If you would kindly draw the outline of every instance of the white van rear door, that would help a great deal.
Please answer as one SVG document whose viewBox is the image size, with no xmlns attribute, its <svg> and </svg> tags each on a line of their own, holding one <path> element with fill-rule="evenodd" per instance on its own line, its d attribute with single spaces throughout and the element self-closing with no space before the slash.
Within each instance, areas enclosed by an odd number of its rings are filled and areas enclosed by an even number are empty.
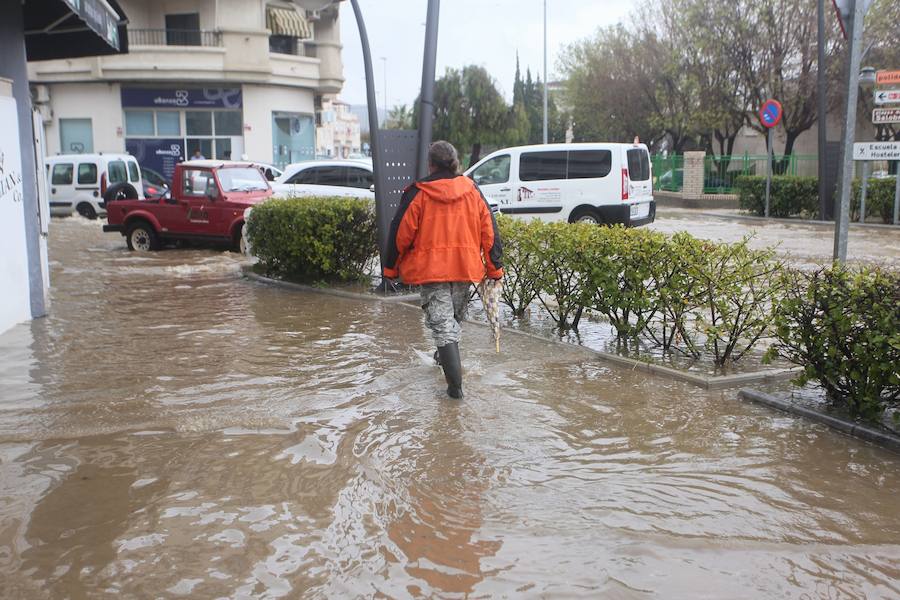
<svg viewBox="0 0 900 600">
<path fill-rule="evenodd" d="M 632 201 L 649 201 L 652 197 L 652 183 L 649 156 L 648 151 L 643 147 L 636 146 L 632 148 L 628 148 L 626 152 L 629 183 L 629 199 Z"/>
</svg>

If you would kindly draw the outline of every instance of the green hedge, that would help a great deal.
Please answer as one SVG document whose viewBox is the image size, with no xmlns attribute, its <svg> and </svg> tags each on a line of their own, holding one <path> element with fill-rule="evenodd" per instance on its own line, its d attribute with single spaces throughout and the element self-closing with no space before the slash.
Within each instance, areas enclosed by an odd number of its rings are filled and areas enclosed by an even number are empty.
<svg viewBox="0 0 900 600">
<path fill-rule="evenodd" d="M 853 416 L 876 418 L 889 406 L 896 406 L 900 400 L 900 273 L 867 267 L 852 269 L 836 267 L 822 269 L 808 273 L 792 271 L 784 274 L 785 294 L 776 307 L 774 325 L 777 342 L 769 349 L 768 358 L 779 356 L 805 368 L 797 383 L 819 382 L 833 402 L 845 405 Z"/>
<path fill-rule="evenodd" d="M 818 212 L 818 179 L 814 177 L 784 176 L 773 176 L 770 192 L 770 217 L 789 217 L 798 216 L 807 218 L 815 216 Z M 766 178 L 762 176 L 738 176 L 735 186 L 739 196 L 740 207 L 758 216 L 765 216 L 765 200 Z"/>
<path fill-rule="evenodd" d="M 893 219 L 893 208 L 896 182 L 895 178 L 887 178 L 883 179 L 869 179 L 867 187 L 866 204 L 866 217 L 880 217 L 883 223 L 890 224 Z M 858 221 L 859 215 L 861 192 L 861 180 L 854 180 L 852 188 L 851 205 L 851 220 Z"/>
<path fill-rule="evenodd" d="M 541 302 L 560 330 L 577 329 L 583 310 L 591 310 L 606 317 L 616 330 L 619 340 L 626 343 L 643 336 L 664 349 L 699 356 L 705 348 L 719 366 L 739 359 L 755 345 L 768 328 L 772 301 L 779 291 L 778 273 L 782 267 L 771 252 L 750 249 L 746 240 L 735 244 L 712 244 L 682 233 L 671 237 L 650 230 L 561 223 L 519 223 L 502 216 L 499 220 L 506 256 L 506 286 L 504 301 L 519 316 L 534 297 Z"/>
<path fill-rule="evenodd" d="M 331 197 L 306 197 L 284 200 L 270 200 L 253 208 L 247 221 L 247 234 L 253 254 L 259 258 L 260 265 L 267 273 L 307 283 L 359 280 L 363 278 L 366 268 L 377 255 L 377 236 L 372 202 L 365 200 Z"/>
</svg>

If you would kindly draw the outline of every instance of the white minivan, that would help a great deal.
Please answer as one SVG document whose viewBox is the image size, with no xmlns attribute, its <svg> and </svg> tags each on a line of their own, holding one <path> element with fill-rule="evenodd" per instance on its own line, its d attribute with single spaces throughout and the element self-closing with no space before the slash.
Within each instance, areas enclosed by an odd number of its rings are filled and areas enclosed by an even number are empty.
<svg viewBox="0 0 900 600">
<path fill-rule="evenodd" d="M 67 216 L 76 211 L 86 218 L 93 219 L 106 214 L 104 195 L 109 187 L 119 183 L 131 185 L 139 198 L 144 198 L 141 171 L 137 161 L 133 156 L 126 154 L 75 154 L 49 156 L 46 160 L 50 193 L 50 202 L 51 216 Z"/>
<path fill-rule="evenodd" d="M 652 195 L 652 180 L 648 148 L 643 144 L 597 143 L 572 143 L 512 147 L 493 152 L 464 172 L 477 183 L 490 204 L 498 206 L 501 213 L 550 221 L 583 222 L 637 226 L 653 222 L 655 218 L 655 202 Z"/>
</svg>

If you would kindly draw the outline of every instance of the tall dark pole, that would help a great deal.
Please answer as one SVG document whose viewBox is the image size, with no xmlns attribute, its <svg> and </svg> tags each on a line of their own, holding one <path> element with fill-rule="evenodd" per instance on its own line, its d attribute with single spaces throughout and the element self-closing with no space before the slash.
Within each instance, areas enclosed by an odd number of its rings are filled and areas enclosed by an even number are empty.
<svg viewBox="0 0 900 600">
<path fill-rule="evenodd" d="M 825 47 L 826 43 L 825 24 L 825 0 L 818 0 L 818 54 L 817 69 L 818 133 L 818 185 L 819 207 L 819 218 L 823 220 L 827 219 L 830 213 L 827 198 L 827 189 L 825 173 L 826 165 L 827 116 Z"/>
<path fill-rule="evenodd" d="M 429 0 L 427 10 L 424 52 L 419 112 L 419 133 L 417 159 L 417 174 L 419 178 L 426 176 L 428 171 L 427 156 L 429 147 L 432 140 L 433 108 L 437 44 L 440 4 L 440 0 Z"/>
<path fill-rule="evenodd" d="M 363 55 L 366 86 L 367 104 L 369 120 L 370 144 L 372 156 L 374 176 L 378 182 L 381 168 L 381 149 L 378 116 L 371 55 L 367 32 L 360 8 L 357 0 L 351 0 L 352 6 L 358 26 Z M 382 223 L 387 199 L 386 192 L 381 186 L 376 186 L 375 192 L 376 200 L 376 222 Z M 379 227 L 378 236 L 379 254 L 385 251 L 388 232 Z"/>
</svg>

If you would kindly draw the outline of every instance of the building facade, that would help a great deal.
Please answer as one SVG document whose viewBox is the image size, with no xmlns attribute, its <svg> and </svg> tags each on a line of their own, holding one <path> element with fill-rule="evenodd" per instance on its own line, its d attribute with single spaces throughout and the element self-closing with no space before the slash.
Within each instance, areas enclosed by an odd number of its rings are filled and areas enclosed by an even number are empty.
<svg viewBox="0 0 900 600">
<path fill-rule="evenodd" d="M 174 164 L 198 153 L 209 159 L 242 158 L 279 165 L 311 159 L 316 155 L 316 106 L 339 92 L 343 83 L 338 0 L 153 0 L 120 0 L 128 19 L 129 53 L 102 57 L 28 62 L 33 101 L 43 117 L 49 153 L 94 152 L 130 152 L 144 165 L 171 177 Z"/>
<path fill-rule="evenodd" d="M 316 132 L 317 148 L 317 156 L 324 158 L 350 158 L 362 155 L 360 125 L 359 117 L 351 111 L 351 107 L 348 103 L 335 99 L 323 99 L 321 108 L 317 113 L 317 128 Z"/>
</svg>

